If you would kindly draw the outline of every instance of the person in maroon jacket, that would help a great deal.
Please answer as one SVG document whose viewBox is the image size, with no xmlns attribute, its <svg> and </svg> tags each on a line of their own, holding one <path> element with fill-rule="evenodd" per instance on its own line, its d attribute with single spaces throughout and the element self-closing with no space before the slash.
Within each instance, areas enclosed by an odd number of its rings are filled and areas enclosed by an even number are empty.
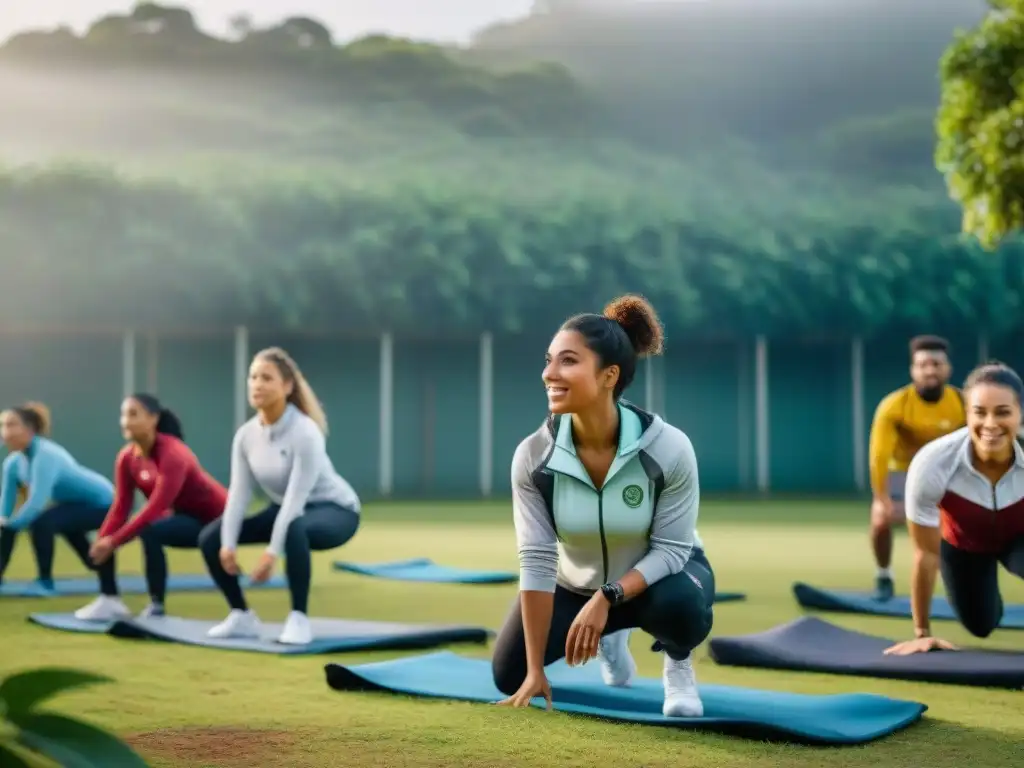
<svg viewBox="0 0 1024 768">
<path fill-rule="evenodd" d="M 198 548 L 198 536 L 203 527 L 223 514 L 227 498 L 227 490 L 202 468 L 197 458 L 184 442 L 180 420 L 151 394 L 133 394 L 122 402 L 120 419 L 122 434 L 129 442 L 118 454 L 115 465 L 115 498 L 90 550 L 90 557 L 97 566 L 111 558 L 116 550 L 136 537 L 141 540 L 144 553 L 146 579 L 151 602 L 143 612 L 144 616 L 163 616 L 167 579 L 167 564 L 163 547 Z M 75 613 L 76 618 L 89 621 L 110 621 L 131 615 L 129 610 L 118 595 L 102 595 Z M 135 516 L 130 518 L 136 490 L 141 491 L 148 501 Z"/>
</svg>

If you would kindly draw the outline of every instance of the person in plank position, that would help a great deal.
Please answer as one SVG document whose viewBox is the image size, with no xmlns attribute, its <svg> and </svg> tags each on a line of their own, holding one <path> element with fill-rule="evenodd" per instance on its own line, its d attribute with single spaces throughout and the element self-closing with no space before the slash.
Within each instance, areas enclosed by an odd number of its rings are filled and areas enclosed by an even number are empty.
<svg viewBox="0 0 1024 768">
<path fill-rule="evenodd" d="M 227 618 L 208 632 L 212 638 L 258 637 L 261 624 L 247 604 L 238 581 L 237 546 L 264 542 L 267 546 L 249 578 L 256 584 L 269 579 L 279 558 L 284 555 L 292 607 L 278 642 L 303 646 L 314 638 L 307 612 L 311 573 L 311 550 L 329 550 L 345 544 L 357 531 L 360 520 L 360 500 L 351 486 L 336 471 L 326 451 L 327 420 L 314 392 L 291 357 L 281 348 L 269 348 L 257 353 L 250 367 L 248 382 L 249 403 L 258 413 L 237 431 L 232 446 L 229 496 L 223 518 L 210 524 L 201 534 L 201 546 L 208 569 L 232 608 Z M 256 516 L 244 517 L 255 491 L 260 490 L 272 503 Z"/>
<path fill-rule="evenodd" d="M 715 578 L 696 530 L 699 501 L 698 467 L 692 443 L 682 431 L 620 398 L 635 376 L 638 358 L 662 350 L 662 330 L 654 309 L 641 297 L 625 296 L 607 305 L 603 315 L 583 314 L 568 319 L 550 343 L 542 376 L 547 391 L 550 414 L 543 426 L 519 444 L 512 460 L 513 513 L 520 563 L 520 592 L 497 640 L 493 657 L 493 674 L 496 687 L 508 696 L 503 705 L 527 706 L 533 697 L 544 696 L 551 707 L 551 690 L 543 668 L 564 656 L 571 666 L 599 657 L 604 681 L 611 686 L 629 686 L 637 669 L 628 647 L 630 628 L 639 628 L 655 637 L 655 650 L 664 650 L 665 715 L 696 718 L 704 714 L 692 664 L 692 651 L 706 639 L 712 627 Z"/>
<path fill-rule="evenodd" d="M 114 552 L 138 536 L 142 545 L 150 603 L 142 612 L 142 616 L 163 616 L 168 576 L 165 548 L 198 548 L 198 536 L 204 525 L 220 517 L 226 504 L 227 490 L 204 470 L 195 455 L 184 442 L 181 422 L 151 394 L 138 393 L 125 398 L 121 406 L 120 424 L 123 436 L 128 442 L 117 455 L 114 469 L 116 494 L 90 551 L 92 561 L 101 566 L 112 561 Z M 103 594 L 75 613 L 77 618 L 89 621 L 109 621 L 129 616 L 131 612 L 119 598 Z M 148 502 L 130 519 L 136 490 L 140 491 Z"/>
<path fill-rule="evenodd" d="M 965 422 L 962 392 L 948 384 L 951 373 L 948 341 L 935 336 L 917 336 L 909 342 L 911 383 L 892 392 L 880 401 L 874 414 L 869 443 L 869 464 L 872 495 L 870 537 L 877 567 L 875 597 L 882 601 L 891 599 L 894 593 L 894 583 L 891 569 L 894 526 L 903 524 L 905 518 L 904 503 L 904 488 L 907 468 L 917 452 L 929 442 L 962 427 Z"/>
<path fill-rule="evenodd" d="M 932 442 L 920 450 L 911 462 L 906 483 L 906 516 L 914 553 L 911 593 L 915 638 L 886 649 L 888 654 L 902 655 L 938 649 L 953 649 L 952 644 L 931 635 L 930 610 L 937 572 L 941 574 L 947 597 L 960 623 L 975 637 L 986 638 L 998 627 L 1004 611 L 998 583 L 998 564 L 1015 576 L 1024 580 L 1024 450 L 1015 439 L 1021 426 L 1021 407 L 1024 385 L 1015 370 L 995 361 L 973 370 L 964 385 L 968 426 Z"/>
<path fill-rule="evenodd" d="M 29 530 L 37 562 L 37 581 L 42 591 L 53 592 L 53 565 L 56 534 L 63 536 L 87 568 L 98 572 L 101 591 L 105 594 L 117 595 L 113 574 L 113 565 L 95 568 L 89 556 L 88 533 L 99 528 L 114 493 L 109 480 L 98 473 L 79 464 L 65 448 L 48 438 L 51 422 L 49 409 L 41 403 L 32 402 L 5 410 L 0 417 L 2 440 L 10 452 L 3 464 L 0 498 L 0 581 L 10 562 L 18 532 Z M 27 489 L 24 501 L 15 513 L 19 489 Z"/>
</svg>

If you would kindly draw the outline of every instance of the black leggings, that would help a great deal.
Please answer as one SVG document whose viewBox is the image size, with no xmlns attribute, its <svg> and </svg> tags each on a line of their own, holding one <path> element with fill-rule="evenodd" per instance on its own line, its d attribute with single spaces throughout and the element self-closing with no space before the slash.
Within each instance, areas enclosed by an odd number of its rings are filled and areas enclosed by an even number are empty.
<svg viewBox="0 0 1024 768">
<path fill-rule="evenodd" d="M 1002 620 L 1004 608 L 998 582 L 998 563 L 1002 564 L 1010 573 L 1024 579 L 1024 535 L 1013 541 L 1001 554 L 978 554 L 959 549 L 943 539 L 940 550 L 940 571 L 950 605 L 964 628 L 973 635 L 980 638 L 988 637 L 998 626 Z"/>
<path fill-rule="evenodd" d="M 199 547 L 198 538 L 205 524 L 196 517 L 183 512 L 176 512 L 172 515 L 164 518 L 144 528 L 139 536 L 144 554 L 146 582 L 150 597 L 154 603 L 163 604 L 165 600 L 168 576 L 167 564 L 164 547 L 187 549 L 195 549 Z"/>
<path fill-rule="evenodd" d="M 88 570 L 97 572 L 102 594 L 111 596 L 118 595 L 115 577 L 115 561 L 113 555 L 98 568 L 93 565 L 89 556 L 90 542 L 86 534 L 99 529 L 107 513 L 107 508 L 98 508 L 74 502 L 57 503 L 38 516 L 29 528 L 37 563 L 39 581 L 52 582 L 55 539 L 57 534 L 63 535 Z M 0 578 L 4 574 L 12 556 L 18 533 L 4 528 L 0 532 Z"/>
<path fill-rule="evenodd" d="M 637 597 L 610 610 L 605 635 L 629 628 L 639 628 L 656 639 L 655 648 L 663 650 L 671 657 L 678 660 L 684 659 L 707 638 L 712 628 L 715 581 L 713 570 L 702 550 L 694 550 L 683 571 L 655 583 Z M 520 599 L 518 595 L 511 612 L 496 641 L 492 661 L 493 676 L 497 688 L 508 696 L 514 694 L 525 680 L 527 669 L 525 641 Z M 558 586 L 555 591 L 552 621 L 544 656 L 545 667 L 564 657 L 566 640 L 572 623 L 589 598 Z"/>
<path fill-rule="evenodd" d="M 308 504 L 303 513 L 294 519 L 288 527 L 284 546 L 285 568 L 291 596 L 292 610 L 307 613 L 311 578 L 311 550 L 329 550 L 343 545 L 353 537 L 360 523 L 359 512 L 328 503 Z M 221 546 L 221 518 L 208 524 L 199 535 L 200 547 L 210 573 L 232 609 L 247 610 L 247 604 L 237 578 L 226 573 L 220 562 L 219 553 Z M 238 538 L 239 545 L 269 543 L 275 522 L 280 509 L 279 505 L 271 505 L 257 515 L 244 519 Z"/>
</svg>

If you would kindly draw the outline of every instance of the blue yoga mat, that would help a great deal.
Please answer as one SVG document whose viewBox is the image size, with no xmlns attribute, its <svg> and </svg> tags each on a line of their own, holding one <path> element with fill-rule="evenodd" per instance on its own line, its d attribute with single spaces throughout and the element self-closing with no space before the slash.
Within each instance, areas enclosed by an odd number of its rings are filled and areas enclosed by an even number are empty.
<svg viewBox="0 0 1024 768">
<path fill-rule="evenodd" d="M 280 623 L 263 623 L 261 638 L 214 639 L 207 637 L 207 632 L 219 622 L 187 619 L 177 617 L 133 618 L 108 623 L 84 622 L 69 614 L 31 614 L 28 620 L 41 626 L 59 630 L 97 634 L 108 634 L 114 637 L 141 640 L 156 640 L 226 650 L 235 650 L 284 655 L 308 655 L 361 650 L 390 650 L 430 648 L 453 642 L 486 643 L 492 633 L 483 628 L 467 626 L 424 625 L 317 618 L 311 620 L 315 640 L 304 646 L 283 645 L 277 642 L 283 627 Z"/>
<path fill-rule="evenodd" d="M 916 722 L 928 708 L 923 704 L 867 694 L 815 696 L 712 685 L 700 685 L 705 711 L 703 718 L 669 718 L 662 715 L 663 689 L 661 680 L 637 679 L 629 689 L 604 686 L 597 663 L 571 669 L 563 660 L 546 669 L 553 689 L 554 708 L 561 711 L 637 723 L 732 732 L 759 738 L 778 738 L 820 744 L 856 744 L 878 739 Z M 490 661 L 466 658 L 447 651 L 353 666 L 327 664 L 325 670 L 328 686 L 339 691 L 382 691 L 428 697 L 491 703 L 505 698 L 493 685 Z"/>
<path fill-rule="evenodd" d="M 0 584 L 0 597 L 19 597 L 34 598 L 96 595 L 98 591 L 98 583 L 95 575 L 69 578 L 56 578 L 54 591 L 47 591 L 35 581 L 6 581 Z M 169 576 L 167 588 L 170 593 L 215 590 L 216 586 L 208 574 L 173 574 Z M 118 577 L 119 592 L 126 595 L 147 594 L 145 578 L 139 575 L 125 575 Z M 244 588 L 251 589 L 284 588 L 287 584 L 286 579 L 281 575 L 270 578 L 267 582 L 257 585 L 248 584 L 246 579 L 242 579 Z"/>
<path fill-rule="evenodd" d="M 812 672 L 949 684 L 1017 689 L 1024 687 L 1024 654 L 1003 651 L 970 649 L 955 651 L 938 651 L 901 656 L 885 655 L 884 650 L 896 643 L 897 639 L 878 637 L 842 628 L 816 617 L 806 616 L 763 632 L 737 637 L 713 637 L 709 644 L 709 653 L 717 663 L 727 666 Z"/>
<path fill-rule="evenodd" d="M 478 570 L 438 565 L 426 557 L 407 560 L 366 564 L 361 564 L 341 561 L 335 562 L 332 567 L 336 570 L 374 577 L 405 581 L 437 583 L 486 584 L 514 583 L 518 581 L 518 574 L 514 572 Z"/>
<path fill-rule="evenodd" d="M 805 608 L 829 612 L 840 612 L 903 618 L 908 619 L 912 617 L 909 597 L 894 597 L 887 601 L 879 601 L 869 594 L 856 592 L 836 591 L 818 588 L 799 582 L 793 585 L 794 596 L 800 605 Z M 1024 629 L 1024 605 L 1006 605 L 1000 628 L 1009 629 Z M 935 620 L 958 620 L 946 599 L 940 596 L 934 596 L 932 603 L 931 618 Z"/>
</svg>

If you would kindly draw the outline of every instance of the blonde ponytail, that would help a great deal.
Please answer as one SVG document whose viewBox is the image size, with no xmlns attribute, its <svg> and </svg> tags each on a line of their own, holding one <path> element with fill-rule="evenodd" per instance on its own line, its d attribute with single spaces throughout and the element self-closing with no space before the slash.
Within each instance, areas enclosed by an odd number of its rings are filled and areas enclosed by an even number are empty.
<svg viewBox="0 0 1024 768">
<path fill-rule="evenodd" d="M 286 351 L 278 347 L 271 347 L 258 352 L 255 357 L 273 362 L 278 368 L 284 380 L 293 384 L 292 391 L 288 398 L 288 402 L 314 421 L 326 437 L 328 433 L 328 424 L 325 412 L 313 389 L 304 376 L 297 364 Z"/>
</svg>

